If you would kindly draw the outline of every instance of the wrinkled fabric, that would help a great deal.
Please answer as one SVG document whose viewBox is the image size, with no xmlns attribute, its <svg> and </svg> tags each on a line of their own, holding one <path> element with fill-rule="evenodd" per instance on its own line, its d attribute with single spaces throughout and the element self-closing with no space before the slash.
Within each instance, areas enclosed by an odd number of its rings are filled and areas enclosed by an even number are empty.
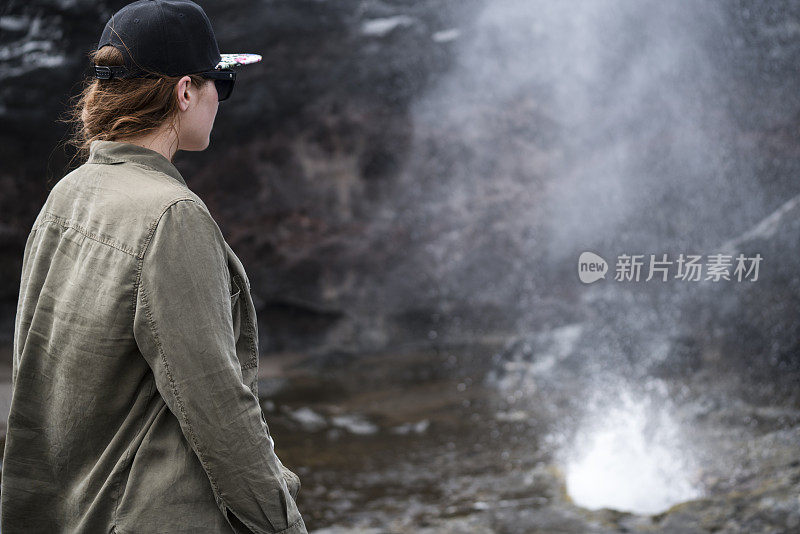
<svg viewBox="0 0 800 534">
<path fill-rule="evenodd" d="M 96 533 L 307 533 L 295 501 L 300 479 L 280 462 L 258 399 L 258 330 L 250 283 L 240 260 L 229 247 L 203 201 L 189 189 L 175 166 L 160 153 L 127 142 L 93 141 L 88 161 L 55 184 L 30 231 L 24 252 L 13 349 L 12 396 L 2 468 L 0 528 L 3 534 L 43 532 Z"/>
</svg>

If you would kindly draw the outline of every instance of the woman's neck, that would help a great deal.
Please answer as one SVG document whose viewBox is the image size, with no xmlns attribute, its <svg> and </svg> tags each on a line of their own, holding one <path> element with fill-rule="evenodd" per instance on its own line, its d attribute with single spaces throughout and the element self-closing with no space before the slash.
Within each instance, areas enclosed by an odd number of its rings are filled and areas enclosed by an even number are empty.
<svg viewBox="0 0 800 534">
<path fill-rule="evenodd" d="M 155 151 L 161 154 L 171 162 L 174 155 L 177 150 L 177 137 L 174 131 L 163 128 L 145 135 L 135 137 L 120 139 L 120 141 L 144 147 Z"/>
</svg>

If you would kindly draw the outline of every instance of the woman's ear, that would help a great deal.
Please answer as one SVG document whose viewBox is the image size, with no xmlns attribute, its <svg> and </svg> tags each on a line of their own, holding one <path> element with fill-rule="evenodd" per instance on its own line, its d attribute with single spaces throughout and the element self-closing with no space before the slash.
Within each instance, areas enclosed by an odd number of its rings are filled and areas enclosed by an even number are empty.
<svg viewBox="0 0 800 534">
<path fill-rule="evenodd" d="M 184 76 L 177 82 L 176 86 L 179 110 L 186 111 L 190 106 L 192 98 L 196 98 L 196 93 L 194 93 L 194 88 L 192 84 L 190 76 Z"/>
</svg>

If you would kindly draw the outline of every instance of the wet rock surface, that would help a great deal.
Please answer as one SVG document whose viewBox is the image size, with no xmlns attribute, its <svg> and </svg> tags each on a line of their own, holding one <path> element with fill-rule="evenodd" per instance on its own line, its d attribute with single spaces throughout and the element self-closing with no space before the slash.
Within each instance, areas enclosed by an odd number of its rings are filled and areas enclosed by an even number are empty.
<svg viewBox="0 0 800 534">
<path fill-rule="evenodd" d="M 570 402 L 585 397 L 581 381 L 561 378 L 558 397 L 549 394 L 518 396 L 503 378 L 518 373 L 509 345 L 489 344 L 431 349 L 409 347 L 389 353 L 374 353 L 326 364 L 300 354 L 285 354 L 263 363 L 259 387 L 261 402 L 279 457 L 302 479 L 298 502 L 310 531 L 327 534 L 348 532 L 381 533 L 414 531 L 436 533 L 588 533 L 656 532 L 673 533 L 784 533 L 800 527 L 800 463 L 797 446 L 800 435 L 800 405 L 757 405 L 742 399 L 737 377 L 718 371 L 712 381 L 701 375 L 671 394 L 682 399 L 675 416 L 690 429 L 700 462 L 691 476 L 703 495 L 650 515 L 608 509 L 587 509 L 576 504 L 570 494 L 566 465 L 558 448 L 566 446 L 562 433 L 577 425 Z"/>
<path fill-rule="evenodd" d="M 800 524 L 800 462 L 796 451 L 800 433 L 800 406 L 757 406 L 736 398 L 735 378 L 719 373 L 711 389 L 703 378 L 687 385 L 676 417 L 689 426 L 701 458 L 692 477 L 704 495 L 653 514 L 639 514 L 608 509 L 590 510 L 576 505 L 571 499 L 557 440 L 550 439 L 554 431 L 568 426 L 573 412 L 562 401 L 581 398 L 582 389 L 576 380 L 560 380 L 561 399 L 547 395 L 515 401 L 498 378 L 513 360 L 491 357 L 505 352 L 501 346 L 447 347 L 437 351 L 406 349 L 394 353 L 366 355 L 335 367 L 323 367 L 299 357 L 287 360 L 281 374 L 285 382 L 265 376 L 260 385 L 264 409 L 279 455 L 300 477 L 303 485 L 297 502 L 314 532 L 565 532 L 678 532 L 789 532 Z"/>
</svg>

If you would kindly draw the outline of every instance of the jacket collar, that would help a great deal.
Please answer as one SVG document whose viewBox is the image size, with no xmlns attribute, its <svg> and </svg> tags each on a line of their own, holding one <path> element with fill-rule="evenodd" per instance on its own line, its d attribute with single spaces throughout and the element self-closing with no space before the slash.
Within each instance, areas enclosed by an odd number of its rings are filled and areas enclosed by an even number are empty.
<svg viewBox="0 0 800 534">
<path fill-rule="evenodd" d="M 90 145 L 90 151 L 87 163 L 110 164 L 125 162 L 133 162 L 164 173 L 186 186 L 185 181 L 174 164 L 161 154 L 151 149 L 125 142 L 104 140 L 93 140 Z"/>
</svg>

